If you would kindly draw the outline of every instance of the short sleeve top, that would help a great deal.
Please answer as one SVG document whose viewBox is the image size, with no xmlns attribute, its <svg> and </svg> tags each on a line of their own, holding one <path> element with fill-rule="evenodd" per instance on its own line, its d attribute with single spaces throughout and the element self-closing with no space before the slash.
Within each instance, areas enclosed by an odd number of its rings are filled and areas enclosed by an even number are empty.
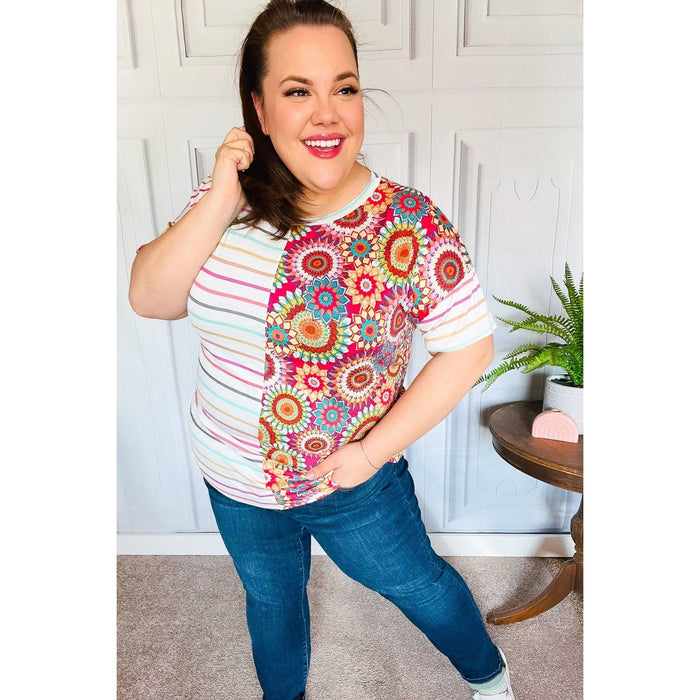
<svg viewBox="0 0 700 700">
<path fill-rule="evenodd" d="M 448 219 L 424 194 L 373 174 L 361 195 L 342 210 L 289 231 L 285 239 L 273 239 L 270 227 L 235 224 L 228 228 L 195 279 L 188 300 L 188 317 L 200 340 L 196 386 L 190 410 L 190 438 L 196 460 L 207 483 L 230 498 L 267 508 L 284 509 L 308 503 L 332 493 L 337 487 L 331 476 L 309 481 L 304 473 L 343 444 L 363 438 L 381 419 L 402 392 L 415 329 L 419 330 L 430 354 L 457 350 L 490 335 L 495 327 L 468 252 Z M 182 213 L 182 217 L 205 194 L 210 185 L 206 180 Z"/>
</svg>

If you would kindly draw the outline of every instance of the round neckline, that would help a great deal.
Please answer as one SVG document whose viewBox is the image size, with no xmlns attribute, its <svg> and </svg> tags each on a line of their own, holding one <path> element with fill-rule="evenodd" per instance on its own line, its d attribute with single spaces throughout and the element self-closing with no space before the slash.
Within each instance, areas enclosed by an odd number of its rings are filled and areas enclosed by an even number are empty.
<svg viewBox="0 0 700 700">
<path fill-rule="evenodd" d="M 350 202 L 336 211 L 319 217 L 307 219 L 303 222 L 305 226 L 309 226 L 316 225 L 337 220 L 345 216 L 353 211 L 373 193 L 382 178 L 373 171 L 370 171 L 370 177 L 366 185 L 360 193 Z"/>
</svg>

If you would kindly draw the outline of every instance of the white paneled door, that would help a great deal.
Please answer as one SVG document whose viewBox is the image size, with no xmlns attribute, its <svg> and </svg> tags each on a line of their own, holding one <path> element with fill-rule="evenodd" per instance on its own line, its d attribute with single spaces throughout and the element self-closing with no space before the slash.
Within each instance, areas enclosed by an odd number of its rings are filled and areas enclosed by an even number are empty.
<svg viewBox="0 0 700 700">
<path fill-rule="evenodd" d="M 557 310 L 548 275 L 561 279 L 566 261 L 577 278 L 582 270 L 582 47 L 582 1 L 574 0 L 338 0 L 355 24 L 360 48 L 360 73 L 368 98 L 364 160 L 380 174 L 426 192 L 457 226 L 489 296 L 513 298 L 546 312 Z M 139 318 L 129 307 L 127 296 L 129 270 L 138 246 L 156 237 L 185 205 L 194 186 L 210 173 L 216 148 L 229 129 L 242 121 L 235 91 L 236 50 L 263 0 L 118 0 L 118 513 L 118 530 L 123 533 L 215 532 L 205 487 L 191 457 L 185 425 L 194 383 L 197 343 L 186 319 L 170 322 Z M 541 397 L 543 376 L 509 373 L 486 392 L 472 391 L 447 419 L 409 449 L 408 455 L 428 529 L 432 532 L 565 532 L 580 497 L 529 478 L 503 462 L 494 452 L 487 425 L 489 412 L 504 402 Z M 495 335 L 497 357 L 527 338 L 509 335 L 501 323 Z M 427 358 L 418 337 L 407 379 L 412 379 Z M 505 309 L 492 301 L 492 312 L 502 316 Z"/>
</svg>

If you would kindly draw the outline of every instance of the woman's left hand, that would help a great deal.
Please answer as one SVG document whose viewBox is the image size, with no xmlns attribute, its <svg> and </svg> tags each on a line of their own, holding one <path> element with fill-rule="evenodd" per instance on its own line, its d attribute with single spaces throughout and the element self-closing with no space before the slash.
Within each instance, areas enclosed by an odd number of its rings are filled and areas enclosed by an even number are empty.
<svg viewBox="0 0 700 700">
<path fill-rule="evenodd" d="M 306 473 L 306 477 L 311 480 L 322 478 L 332 471 L 332 481 L 339 486 L 345 488 L 351 488 L 365 482 L 378 471 L 368 461 L 363 452 L 359 442 L 350 442 L 339 449 L 320 462 L 313 468 Z"/>
</svg>

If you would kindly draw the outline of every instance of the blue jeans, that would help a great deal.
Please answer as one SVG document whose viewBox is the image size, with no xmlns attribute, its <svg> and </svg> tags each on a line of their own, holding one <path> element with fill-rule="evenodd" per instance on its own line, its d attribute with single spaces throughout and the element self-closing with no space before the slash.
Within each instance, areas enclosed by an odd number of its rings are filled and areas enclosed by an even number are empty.
<svg viewBox="0 0 700 700">
<path fill-rule="evenodd" d="M 310 658 L 310 619 L 306 586 L 310 570 L 311 535 L 344 573 L 393 602 L 451 662 L 468 682 L 483 683 L 495 677 L 502 669 L 501 657 L 486 631 L 480 613 L 465 582 L 455 569 L 433 551 L 423 524 L 407 461 L 385 464 L 369 480 L 353 488 L 339 490 L 315 502 L 285 510 L 265 509 L 237 502 L 208 487 L 214 514 L 222 537 L 246 591 L 246 613 L 257 675 L 263 690 L 263 700 L 300 700 L 304 698 Z"/>
</svg>

